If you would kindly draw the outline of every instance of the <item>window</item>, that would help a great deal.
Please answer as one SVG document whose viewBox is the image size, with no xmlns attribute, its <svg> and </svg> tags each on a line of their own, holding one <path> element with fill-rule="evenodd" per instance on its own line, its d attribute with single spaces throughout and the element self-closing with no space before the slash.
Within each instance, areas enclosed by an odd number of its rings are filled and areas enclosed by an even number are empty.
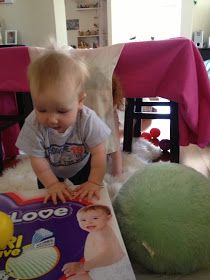
<svg viewBox="0 0 210 280">
<path fill-rule="evenodd" d="M 151 40 L 151 36 L 158 40 L 161 39 L 165 39 L 180 36 L 181 22 L 181 0 L 114 0 L 111 5 L 112 39 L 112 44 L 124 42 L 128 42 L 130 38 L 136 37 L 135 41 Z"/>
</svg>

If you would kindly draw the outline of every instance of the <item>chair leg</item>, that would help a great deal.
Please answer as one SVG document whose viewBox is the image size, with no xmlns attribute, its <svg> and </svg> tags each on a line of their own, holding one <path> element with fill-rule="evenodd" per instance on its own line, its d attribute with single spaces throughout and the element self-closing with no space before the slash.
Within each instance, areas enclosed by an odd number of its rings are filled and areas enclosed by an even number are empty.
<svg viewBox="0 0 210 280">
<path fill-rule="evenodd" d="M 134 125 L 134 129 L 133 136 L 137 138 L 140 137 L 141 133 L 141 128 L 142 130 L 141 126 L 142 120 L 141 116 L 142 108 L 141 102 L 142 104 L 142 98 L 136 98 L 138 99 L 134 99 L 135 113 L 139 114 L 138 115 L 138 118 L 135 119 Z"/>
<path fill-rule="evenodd" d="M 141 136 L 141 118 L 139 118 L 135 120 L 134 129 L 134 135 L 133 136 L 137 138 Z"/>
<path fill-rule="evenodd" d="M 170 161 L 172 162 L 179 163 L 179 132 L 178 113 L 178 104 L 175 102 L 170 101 L 171 105 L 170 107 L 171 111 L 170 128 Z"/>
<path fill-rule="evenodd" d="M 133 118 L 134 104 L 134 100 L 129 98 L 128 97 L 127 101 L 125 113 L 124 124 L 124 134 L 123 147 L 123 151 L 127 152 L 131 152 L 132 151 L 132 147 L 133 131 Z"/>
<path fill-rule="evenodd" d="M 33 105 L 30 93 L 22 92 L 17 92 L 16 94 L 16 98 L 18 110 L 18 115 L 22 117 L 19 122 L 20 127 L 21 129 L 24 123 L 25 119 L 33 109 Z"/>
</svg>

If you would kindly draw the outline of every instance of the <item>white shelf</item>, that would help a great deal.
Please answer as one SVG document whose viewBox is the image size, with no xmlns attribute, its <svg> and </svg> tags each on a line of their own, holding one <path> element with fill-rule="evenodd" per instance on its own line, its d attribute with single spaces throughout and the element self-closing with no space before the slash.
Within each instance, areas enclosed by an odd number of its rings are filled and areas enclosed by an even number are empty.
<svg viewBox="0 0 210 280">
<path fill-rule="evenodd" d="M 97 35 L 89 35 L 77 36 L 77 38 L 84 38 L 95 37 L 99 37 L 98 33 Z"/>
</svg>

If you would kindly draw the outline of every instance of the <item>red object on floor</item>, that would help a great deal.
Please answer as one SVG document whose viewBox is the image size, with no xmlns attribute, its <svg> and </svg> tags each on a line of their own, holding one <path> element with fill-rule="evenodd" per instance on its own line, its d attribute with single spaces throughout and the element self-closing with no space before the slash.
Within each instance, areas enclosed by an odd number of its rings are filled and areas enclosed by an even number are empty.
<svg viewBox="0 0 210 280">
<path fill-rule="evenodd" d="M 166 151 L 170 149 L 170 140 L 168 139 L 162 139 L 159 143 L 160 148 L 164 151 Z"/>
<path fill-rule="evenodd" d="M 152 138 L 150 141 L 153 145 L 158 146 L 159 146 L 159 140 L 156 138 Z"/>
<path fill-rule="evenodd" d="M 150 133 L 146 132 L 142 132 L 144 133 L 141 133 L 141 137 L 145 138 L 143 139 L 150 140 L 151 138 L 151 137 Z"/>
<path fill-rule="evenodd" d="M 160 129 L 156 128 L 152 128 L 150 131 L 150 134 L 152 138 L 156 138 L 160 136 Z"/>
</svg>

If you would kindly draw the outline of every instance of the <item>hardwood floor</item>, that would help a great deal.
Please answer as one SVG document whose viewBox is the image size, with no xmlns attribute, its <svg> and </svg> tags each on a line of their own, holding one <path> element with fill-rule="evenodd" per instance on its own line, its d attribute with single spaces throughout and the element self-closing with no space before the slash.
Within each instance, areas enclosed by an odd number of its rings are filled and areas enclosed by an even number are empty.
<svg viewBox="0 0 210 280">
<path fill-rule="evenodd" d="M 200 172 L 208 178 L 210 179 L 210 146 L 207 147 L 203 149 L 200 148 L 196 145 L 190 145 L 186 147 L 180 147 L 180 163 L 184 164 L 193 168 Z"/>
</svg>

